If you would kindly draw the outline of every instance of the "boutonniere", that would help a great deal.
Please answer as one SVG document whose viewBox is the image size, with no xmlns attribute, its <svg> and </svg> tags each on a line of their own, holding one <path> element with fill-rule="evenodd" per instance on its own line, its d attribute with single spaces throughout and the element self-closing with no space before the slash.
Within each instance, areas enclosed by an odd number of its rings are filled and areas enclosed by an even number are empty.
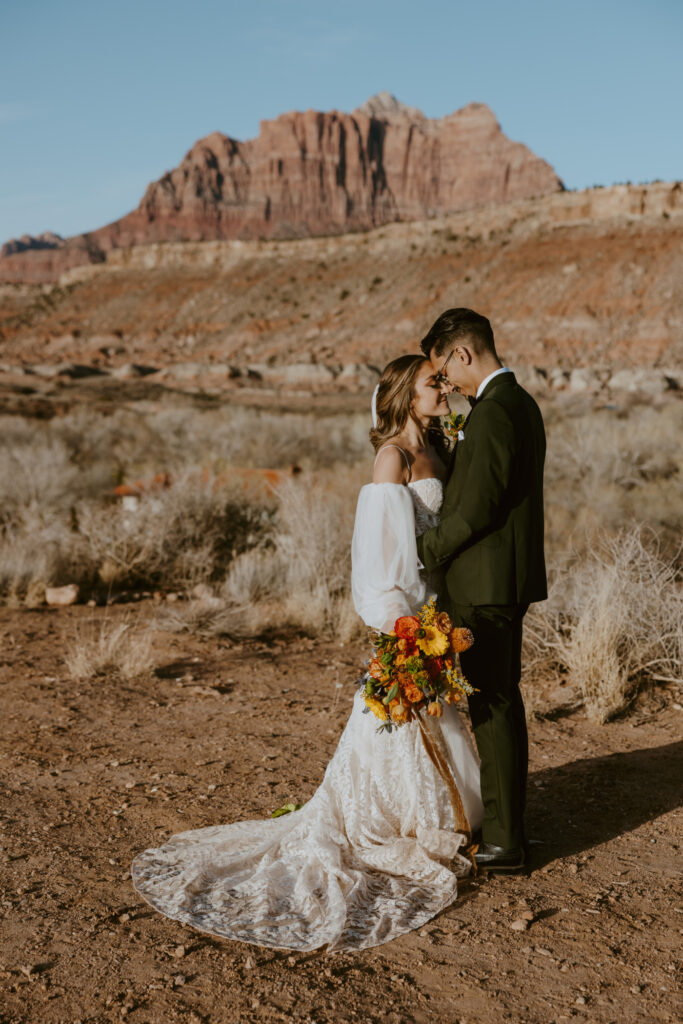
<svg viewBox="0 0 683 1024">
<path fill-rule="evenodd" d="M 465 414 L 451 412 L 448 416 L 443 417 L 443 428 L 446 435 L 450 437 L 454 444 L 464 439 L 464 435 L 463 428 L 466 418 Z"/>
</svg>

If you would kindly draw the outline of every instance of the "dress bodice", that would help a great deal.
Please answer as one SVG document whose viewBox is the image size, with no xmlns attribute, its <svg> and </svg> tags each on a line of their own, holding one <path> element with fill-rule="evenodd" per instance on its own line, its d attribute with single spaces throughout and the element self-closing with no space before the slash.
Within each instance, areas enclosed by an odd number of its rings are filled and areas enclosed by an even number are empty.
<svg viewBox="0 0 683 1024">
<path fill-rule="evenodd" d="M 408 486 L 412 499 L 415 512 L 415 531 L 418 536 L 437 525 L 444 494 L 442 481 L 435 477 L 431 477 L 409 482 Z"/>
</svg>

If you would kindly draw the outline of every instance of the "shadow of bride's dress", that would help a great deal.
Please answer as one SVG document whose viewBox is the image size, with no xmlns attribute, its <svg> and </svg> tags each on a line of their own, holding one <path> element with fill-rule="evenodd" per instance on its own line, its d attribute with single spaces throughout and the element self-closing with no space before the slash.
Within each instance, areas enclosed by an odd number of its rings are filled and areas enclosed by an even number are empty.
<svg viewBox="0 0 683 1024">
<path fill-rule="evenodd" d="M 425 923 L 457 898 L 457 879 L 469 873 L 471 864 L 460 852 L 466 837 L 454 831 L 453 812 L 446 785 L 428 757 L 416 723 L 378 734 L 376 717 L 363 713 L 364 702 L 357 692 L 351 714 L 318 791 L 301 810 L 279 818 L 220 825 L 177 834 L 159 848 L 144 850 L 132 863 L 133 882 L 140 895 L 157 910 L 202 931 L 263 946 L 309 950 L 325 945 L 335 951 L 373 947 Z M 394 484 L 368 484 L 360 492 L 353 543 L 353 591 L 357 609 L 369 626 L 390 627 L 397 616 L 416 611 L 427 597 L 427 587 L 418 570 L 415 534 L 433 524 L 442 500 L 441 484 L 433 479 L 413 482 L 408 488 Z M 473 829 L 482 821 L 478 760 L 460 713 L 451 705 L 440 719 L 428 719 L 426 725 L 450 764 Z"/>
</svg>

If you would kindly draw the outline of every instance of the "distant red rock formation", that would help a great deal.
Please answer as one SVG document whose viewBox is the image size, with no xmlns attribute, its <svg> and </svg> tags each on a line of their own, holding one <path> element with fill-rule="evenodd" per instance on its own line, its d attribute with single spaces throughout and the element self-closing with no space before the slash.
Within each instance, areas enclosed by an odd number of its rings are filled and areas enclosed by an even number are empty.
<svg viewBox="0 0 683 1024">
<path fill-rule="evenodd" d="M 243 143 L 216 131 L 197 142 L 177 167 L 148 186 L 138 209 L 94 232 L 68 239 L 57 249 L 8 253 L 0 259 L 0 281 L 48 281 L 69 267 L 103 260 L 111 249 L 164 241 L 192 241 L 243 238 L 291 238 L 365 230 L 393 221 L 422 219 L 437 214 L 550 193 L 564 188 L 551 166 L 520 143 L 512 142 L 503 134 L 492 111 L 486 105 L 473 103 L 441 119 L 427 119 L 420 111 L 404 106 L 384 92 L 351 113 L 288 112 L 271 121 L 262 121 L 258 137 Z"/>
<path fill-rule="evenodd" d="M 0 247 L 0 257 L 7 256 L 30 250 L 40 250 L 61 248 L 64 244 L 64 239 L 60 235 L 50 231 L 47 231 L 37 236 L 33 236 L 26 234 L 18 238 L 9 240 Z"/>
</svg>

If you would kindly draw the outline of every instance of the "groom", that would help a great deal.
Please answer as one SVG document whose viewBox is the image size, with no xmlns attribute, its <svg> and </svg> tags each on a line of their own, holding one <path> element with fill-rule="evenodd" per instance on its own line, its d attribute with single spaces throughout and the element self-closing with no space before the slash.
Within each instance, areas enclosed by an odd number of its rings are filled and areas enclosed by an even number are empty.
<svg viewBox="0 0 683 1024">
<path fill-rule="evenodd" d="M 460 655 L 463 671 L 477 692 L 469 698 L 471 718 L 481 761 L 481 787 L 484 810 L 481 845 L 475 856 L 479 867 L 513 871 L 525 865 L 524 809 L 528 759 L 528 743 L 524 708 L 520 692 L 522 621 L 530 603 L 547 598 L 544 548 L 543 481 L 545 434 L 541 413 L 534 399 L 518 384 L 513 373 L 498 360 L 491 323 L 484 316 L 465 308 L 448 309 L 437 319 L 420 345 L 434 368 L 436 380 L 447 394 L 455 390 L 466 396 L 472 407 L 453 455 L 439 525 L 418 538 L 418 554 L 427 571 L 440 570 L 442 606 L 448 609 L 456 625 L 470 627 L 476 639 L 472 648 Z"/>
</svg>

